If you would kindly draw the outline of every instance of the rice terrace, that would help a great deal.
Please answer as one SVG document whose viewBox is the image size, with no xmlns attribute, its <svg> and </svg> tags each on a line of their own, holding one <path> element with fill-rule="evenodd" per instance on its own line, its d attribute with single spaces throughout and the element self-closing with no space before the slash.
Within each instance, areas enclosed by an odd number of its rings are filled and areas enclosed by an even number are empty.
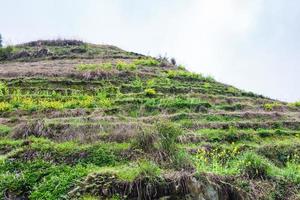
<svg viewBox="0 0 300 200">
<path fill-rule="evenodd" d="M 39 40 L 0 48 L 0 199 L 6 200 L 76 199 L 84 200 L 105 199 L 197 199 L 201 200 L 262 199 L 300 199 L 300 102 L 291 103 L 275 100 L 219 82 L 212 77 L 190 72 L 184 66 L 177 64 L 175 60 L 162 57 L 157 58 L 123 50 L 115 46 L 86 43 L 79 40 Z"/>
</svg>

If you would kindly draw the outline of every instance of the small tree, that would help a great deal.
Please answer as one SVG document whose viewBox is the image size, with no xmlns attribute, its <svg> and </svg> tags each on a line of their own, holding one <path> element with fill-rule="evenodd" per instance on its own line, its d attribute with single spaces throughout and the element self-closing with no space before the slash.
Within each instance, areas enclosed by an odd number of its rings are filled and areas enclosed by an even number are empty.
<svg viewBox="0 0 300 200">
<path fill-rule="evenodd" d="M 2 35 L 0 33 L 0 49 L 2 46 Z"/>
</svg>

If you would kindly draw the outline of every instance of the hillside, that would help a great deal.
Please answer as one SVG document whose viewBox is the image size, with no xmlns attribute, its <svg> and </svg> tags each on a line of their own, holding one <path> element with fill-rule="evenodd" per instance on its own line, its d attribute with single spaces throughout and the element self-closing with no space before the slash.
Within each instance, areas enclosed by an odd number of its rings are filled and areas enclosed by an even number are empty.
<svg viewBox="0 0 300 200">
<path fill-rule="evenodd" d="M 288 199 L 292 200 L 300 199 L 300 105 L 277 101 L 218 82 L 212 78 L 189 72 L 184 67 L 171 62 L 164 58 L 154 58 L 131 52 L 107 45 L 96 45 L 73 40 L 33 41 L 32 42 L 2 49 L 0 53 L 0 199 L 147 199 Z"/>
</svg>

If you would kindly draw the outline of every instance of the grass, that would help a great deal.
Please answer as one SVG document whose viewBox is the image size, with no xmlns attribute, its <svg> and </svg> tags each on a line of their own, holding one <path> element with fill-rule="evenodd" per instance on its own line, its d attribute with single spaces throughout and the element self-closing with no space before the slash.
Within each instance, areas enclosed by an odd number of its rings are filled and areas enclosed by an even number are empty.
<svg viewBox="0 0 300 200">
<path fill-rule="evenodd" d="M 0 136 L 5 136 L 9 134 L 11 132 L 12 128 L 5 125 L 0 125 Z"/>
<path fill-rule="evenodd" d="M 219 182 L 230 183 L 232 191 L 237 191 L 255 198 L 270 199 L 286 197 L 292 199 L 291 194 L 296 193 L 300 178 L 299 165 L 300 140 L 298 106 L 297 102 L 288 105 L 217 82 L 213 78 L 187 71 L 183 66 L 174 66 L 165 59 L 157 59 L 127 52 L 111 46 L 96 46 L 85 44 L 56 46 L 50 43 L 45 46 L 59 62 L 52 61 L 51 56 L 39 57 L 17 58 L 16 61 L 37 61 L 35 70 L 42 68 L 46 64 L 64 65 L 59 70 L 70 70 L 62 58 L 72 59 L 72 71 L 49 77 L 42 73 L 38 77 L 33 69 L 26 69 L 32 76 L 24 78 L 20 71 L 11 71 L 7 68 L 12 77 L 5 77 L 0 80 L 0 198 L 4 199 L 4 193 L 12 198 L 29 199 L 67 199 L 70 192 L 78 188 L 82 190 L 86 187 L 97 188 L 97 192 L 90 190 L 79 194 L 78 199 L 125 199 L 112 184 L 119 186 L 146 188 L 151 198 L 162 198 L 160 192 L 156 190 L 157 184 L 164 191 L 168 191 L 175 182 L 178 191 L 184 190 L 181 184 L 189 184 L 189 177 L 195 177 L 194 181 L 202 182 L 194 172 L 209 179 L 212 184 L 219 188 L 227 187 Z M 10 54 L 14 56 L 23 49 L 33 55 L 37 48 L 25 45 L 16 47 Z M 261 187 L 265 187 L 260 196 L 252 192 Z M 82 61 L 87 58 L 97 64 L 89 64 Z M 91 79 L 84 78 L 84 74 L 96 75 Z M 6 58 L 3 62 L 10 64 L 10 58 Z"/>
</svg>

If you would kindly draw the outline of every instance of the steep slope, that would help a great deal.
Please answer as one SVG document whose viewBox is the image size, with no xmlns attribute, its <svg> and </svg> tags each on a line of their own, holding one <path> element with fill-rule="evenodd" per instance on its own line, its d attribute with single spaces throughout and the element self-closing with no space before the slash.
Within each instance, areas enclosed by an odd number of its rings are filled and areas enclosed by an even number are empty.
<svg viewBox="0 0 300 200">
<path fill-rule="evenodd" d="M 0 190 L 2 199 L 99 199 L 103 198 L 124 199 L 300 199 L 300 105 L 276 101 L 217 82 L 212 78 L 189 72 L 182 66 L 177 66 L 162 58 L 157 59 L 122 50 L 114 46 L 89 44 L 72 40 L 52 40 L 32 42 L 3 49 L 0 56 Z"/>
</svg>

